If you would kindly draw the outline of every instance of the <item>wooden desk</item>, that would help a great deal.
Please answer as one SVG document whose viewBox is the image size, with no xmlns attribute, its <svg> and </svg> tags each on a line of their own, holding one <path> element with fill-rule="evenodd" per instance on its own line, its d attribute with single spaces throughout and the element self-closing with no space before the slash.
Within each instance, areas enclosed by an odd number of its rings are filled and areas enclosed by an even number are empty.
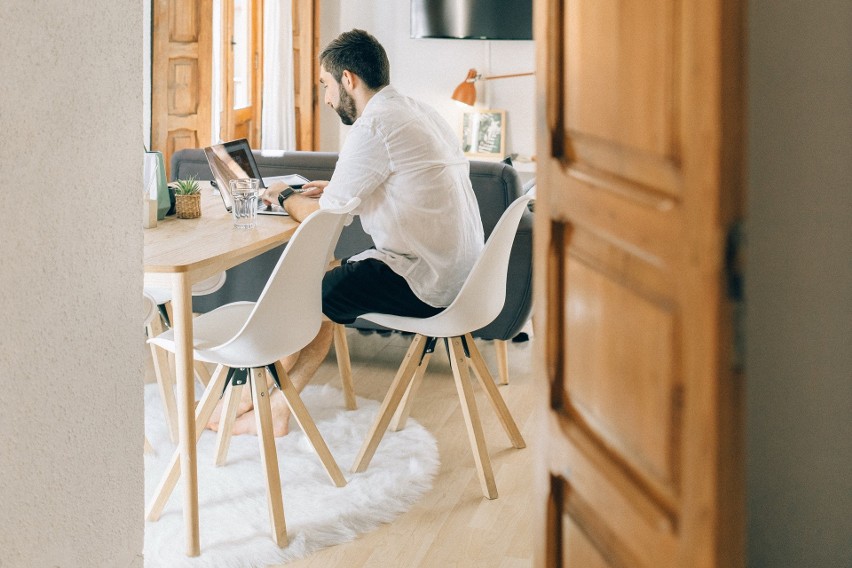
<svg viewBox="0 0 852 568">
<path fill-rule="evenodd" d="M 194 402 L 192 303 L 191 288 L 194 283 L 241 263 L 288 241 L 299 225 L 287 217 L 259 215 L 256 228 L 249 230 L 234 229 L 231 214 L 225 210 L 220 197 L 207 185 L 202 191 L 202 216 L 197 219 L 178 219 L 171 217 L 159 222 L 157 227 L 144 230 L 144 286 L 170 287 L 172 291 L 173 319 L 176 347 L 175 359 L 180 460 L 180 470 L 184 485 L 184 515 L 188 556 L 200 555 Z"/>
</svg>

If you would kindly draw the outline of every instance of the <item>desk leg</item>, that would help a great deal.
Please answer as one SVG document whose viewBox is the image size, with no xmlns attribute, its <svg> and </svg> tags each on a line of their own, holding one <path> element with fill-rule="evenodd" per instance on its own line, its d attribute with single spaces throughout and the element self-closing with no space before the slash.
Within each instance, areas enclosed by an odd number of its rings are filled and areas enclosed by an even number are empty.
<svg viewBox="0 0 852 568">
<path fill-rule="evenodd" d="M 186 273 L 175 274 L 172 298 L 174 316 L 172 320 L 175 337 L 175 378 L 177 383 L 179 442 L 181 472 L 184 485 L 184 505 L 183 509 L 186 539 L 186 555 L 191 556 L 198 556 L 200 552 L 197 475 L 196 434 L 194 399 L 193 329 L 191 297 L 191 284 Z"/>
</svg>

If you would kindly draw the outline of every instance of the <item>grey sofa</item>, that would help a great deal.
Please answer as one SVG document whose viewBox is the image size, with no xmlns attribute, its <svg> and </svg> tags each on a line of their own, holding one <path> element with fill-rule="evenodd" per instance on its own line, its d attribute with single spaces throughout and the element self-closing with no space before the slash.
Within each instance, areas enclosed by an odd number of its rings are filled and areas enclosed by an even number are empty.
<svg viewBox="0 0 852 568">
<path fill-rule="evenodd" d="M 508 276 L 506 303 L 501 313 L 495 321 L 474 333 L 475 338 L 507 340 L 516 336 L 529 318 L 532 306 L 532 213 L 526 211 L 521 221 L 511 254 Z M 510 166 L 503 163 L 472 161 L 470 169 L 471 182 L 478 201 L 486 239 L 508 205 L 523 193 L 522 184 L 517 172 Z M 214 294 L 193 298 L 193 311 L 204 313 L 226 303 L 243 300 L 253 301 L 257 299 L 283 249 L 283 245 L 229 270 L 225 286 Z M 337 161 L 337 153 L 309 152 L 296 151 L 267 155 L 255 151 L 255 157 L 262 176 L 299 174 L 309 179 L 330 179 Z M 198 149 L 184 149 L 173 154 L 171 164 L 171 180 L 193 175 L 202 180 L 212 180 L 212 174 L 202 150 Z M 355 254 L 372 246 L 372 239 L 362 230 L 358 217 L 344 230 L 335 251 L 336 258 L 343 258 Z M 381 329 L 376 324 L 358 319 L 352 326 L 361 329 Z"/>
</svg>

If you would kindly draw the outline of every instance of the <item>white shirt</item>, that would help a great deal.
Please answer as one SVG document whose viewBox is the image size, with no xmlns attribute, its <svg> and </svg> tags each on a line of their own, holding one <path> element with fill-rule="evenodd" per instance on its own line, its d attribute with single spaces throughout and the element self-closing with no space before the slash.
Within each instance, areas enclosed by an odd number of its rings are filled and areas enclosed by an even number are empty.
<svg viewBox="0 0 852 568">
<path fill-rule="evenodd" d="M 451 128 L 434 109 L 413 99 L 400 95 L 392 86 L 386 86 L 372 97 L 348 134 L 332 177 L 320 200 L 320 208 L 339 208 L 355 196 L 362 201 L 353 213 L 359 215 L 364 229 L 372 238 L 376 247 L 355 256 L 350 260 L 379 259 L 405 279 L 417 297 L 433 307 L 447 307 L 457 295 L 484 246 L 484 234 L 478 206 L 469 177 L 469 163 L 463 155 L 459 141 Z"/>
</svg>

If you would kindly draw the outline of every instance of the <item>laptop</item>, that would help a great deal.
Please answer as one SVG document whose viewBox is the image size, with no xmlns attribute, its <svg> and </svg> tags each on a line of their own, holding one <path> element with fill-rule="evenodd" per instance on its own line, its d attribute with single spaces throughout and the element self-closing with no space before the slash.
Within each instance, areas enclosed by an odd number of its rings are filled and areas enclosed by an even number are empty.
<svg viewBox="0 0 852 568">
<path fill-rule="evenodd" d="M 266 183 L 282 182 L 295 189 L 299 189 L 309 180 L 297 174 L 267 177 L 266 180 L 261 176 L 252 151 L 246 138 L 232 141 L 203 148 L 214 178 L 215 184 L 226 208 L 230 213 L 233 203 L 229 189 L 229 182 L 233 179 L 239 179 L 254 178 L 258 179 L 261 191 L 267 187 Z M 259 202 L 257 214 L 274 215 L 287 215 L 286 211 L 276 203 L 269 207 Z"/>
</svg>

